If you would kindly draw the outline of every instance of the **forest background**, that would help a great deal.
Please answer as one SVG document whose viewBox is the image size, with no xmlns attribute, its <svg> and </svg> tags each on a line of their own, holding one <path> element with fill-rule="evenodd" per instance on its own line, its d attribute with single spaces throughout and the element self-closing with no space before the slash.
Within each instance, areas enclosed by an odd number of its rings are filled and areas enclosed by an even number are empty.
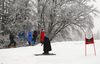
<svg viewBox="0 0 100 64">
<path fill-rule="evenodd" d="M 88 4 L 91 2 L 97 2 L 94 0 L 0 0 L 0 48 L 4 48 L 8 45 L 10 41 L 9 40 L 9 36 L 10 32 L 14 32 L 18 37 L 19 31 L 19 29 L 21 34 L 24 30 L 25 31 L 26 37 L 27 39 L 28 31 L 32 31 L 32 32 L 36 29 L 38 32 L 38 36 L 37 41 L 39 44 L 39 40 L 41 29 L 44 29 L 46 33 L 46 36 L 48 36 L 50 40 L 50 41 L 54 42 L 55 41 L 77 41 L 86 39 L 84 38 L 85 34 L 91 35 L 93 32 L 92 28 L 93 29 L 95 25 L 94 24 L 94 17 L 95 17 L 99 16 L 99 12 L 100 13 L 96 7 L 92 4 Z M 94 35 L 94 39 L 100 39 L 100 33 L 98 30 L 97 32 L 92 35 Z M 21 45 L 24 46 L 25 46 L 25 39 L 22 38 L 21 41 Z M 20 39 L 16 38 L 17 46 Z"/>
</svg>

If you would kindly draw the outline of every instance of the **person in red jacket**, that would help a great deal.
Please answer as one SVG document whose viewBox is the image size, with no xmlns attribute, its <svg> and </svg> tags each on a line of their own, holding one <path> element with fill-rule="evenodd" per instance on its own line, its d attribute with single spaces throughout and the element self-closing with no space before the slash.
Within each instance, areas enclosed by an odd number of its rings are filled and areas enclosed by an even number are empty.
<svg viewBox="0 0 100 64">
<path fill-rule="evenodd" d="M 44 30 L 42 29 L 40 36 L 40 42 L 43 43 L 45 34 Z"/>
</svg>

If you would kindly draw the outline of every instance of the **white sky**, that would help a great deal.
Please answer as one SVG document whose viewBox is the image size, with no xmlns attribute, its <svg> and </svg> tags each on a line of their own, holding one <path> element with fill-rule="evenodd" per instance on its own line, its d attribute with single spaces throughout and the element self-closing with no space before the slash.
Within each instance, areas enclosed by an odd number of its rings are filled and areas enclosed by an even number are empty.
<svg viewBox="0 0 100 64">
<path fill-rule="evenodd" d="M 97 33 L 97 31 L 100 31 L 100 15 L 99 13 L 99 17 L 95 17 L 94 20 L 94 24 L 93 33 Z M 96 8 L 97 6 L 97 8 L 100 12 L 100 0 L 95 0 L 97 1 L 93 3 Z"/>
</svg>

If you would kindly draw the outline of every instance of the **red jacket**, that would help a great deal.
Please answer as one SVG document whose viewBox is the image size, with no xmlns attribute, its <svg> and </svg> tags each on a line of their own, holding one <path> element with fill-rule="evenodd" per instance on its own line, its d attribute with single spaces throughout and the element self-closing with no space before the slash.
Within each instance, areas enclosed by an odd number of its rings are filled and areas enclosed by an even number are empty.
<svg viewBox="0 0 100 64">
<path fill-rule="evenodd" d="M 43 31 L 42 30 L 40 37 L 40 42 L 43 41 L 44 41 L 45 32 Z"/>
</svg>

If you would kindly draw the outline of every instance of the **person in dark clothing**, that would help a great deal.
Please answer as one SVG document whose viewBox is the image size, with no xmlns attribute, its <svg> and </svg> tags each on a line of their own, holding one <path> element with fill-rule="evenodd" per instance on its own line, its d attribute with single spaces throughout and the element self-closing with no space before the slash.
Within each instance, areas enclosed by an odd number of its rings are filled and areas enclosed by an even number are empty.
<svg viewBox="0 0 100 64">
<path fill-rule="evenodd" d="M 44 36 L 44 38 L 43 45 L 44 43 L 43 49 L 44 53 L 42 54 L 49 54 L 49 51 L 53 50 L 51 48 L 51 44 L 49 38 L 46 36 Z"/>
<path fill-rule="evenodd" d="M 35 44 L 38 33 L 36 30 L 34 30 L 32 40 L 32 45 L 34 45 Z"/>
<path fill-rule="evenodd" d="M 10 44 L 8 46 L 9 49 L 12 43 L 14 44 L 14 48 L 16 48 L 16 42 L 14 40 L 15 36 L 12 32 L 9 37 L 10 41 Z"/>
</svg>

